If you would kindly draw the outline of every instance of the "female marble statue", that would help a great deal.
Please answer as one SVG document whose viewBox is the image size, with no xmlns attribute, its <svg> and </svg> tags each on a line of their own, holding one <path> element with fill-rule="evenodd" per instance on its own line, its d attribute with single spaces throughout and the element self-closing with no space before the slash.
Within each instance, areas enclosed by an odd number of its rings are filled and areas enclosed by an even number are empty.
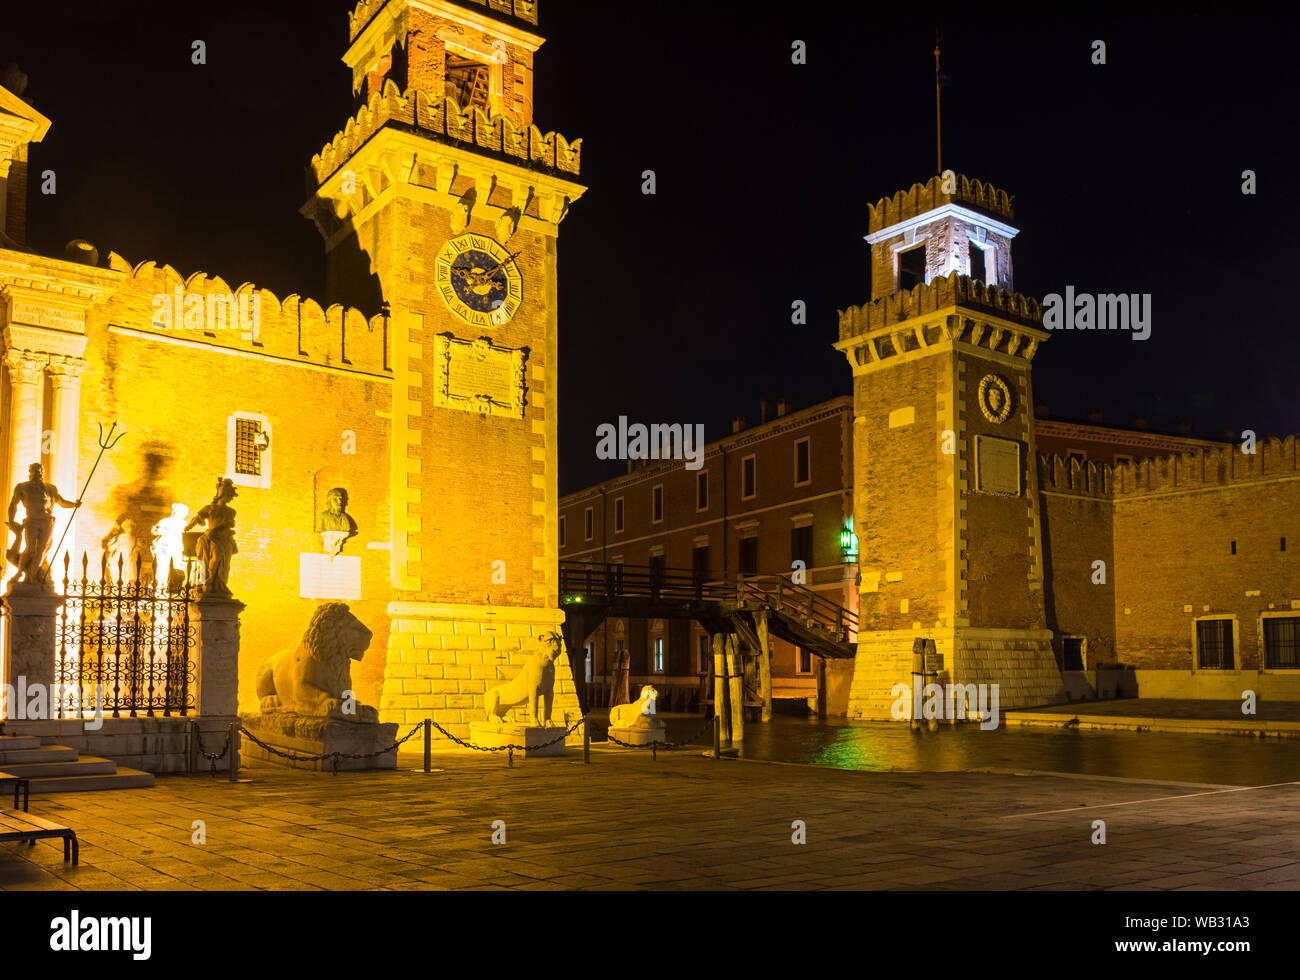
<svg viewBox="0 0 1300 980">
<path fill-rule="evenodd" d="M 204 595 L 230 597 L 227 579 L 231 557 L 239 552 L 234 535 L 236 511 L 227 504 L 238 495 L 232 481 L 226 477 L 217 480 L 217 489 L 212 502 L 200 509 L 185 527 L 186 532 L 200 522 L 206 522 L 206 528 L 197 541 L 195 551 L 197 557 L 204 567 L 206 575 Z"/>
</svg>

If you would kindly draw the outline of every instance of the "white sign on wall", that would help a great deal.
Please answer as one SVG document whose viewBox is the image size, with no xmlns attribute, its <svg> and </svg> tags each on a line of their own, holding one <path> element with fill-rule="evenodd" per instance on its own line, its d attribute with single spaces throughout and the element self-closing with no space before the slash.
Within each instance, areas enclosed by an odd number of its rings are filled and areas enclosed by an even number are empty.
<svg viewBox="0 0 1300 980">
<path fill-rule="evenodd" d="M 315 553 L 300 553 L 300 598 L 315 599 L 359 600 L 361 596 L 361 560 L 359 556 L 331 556 Z"/>
</svg>

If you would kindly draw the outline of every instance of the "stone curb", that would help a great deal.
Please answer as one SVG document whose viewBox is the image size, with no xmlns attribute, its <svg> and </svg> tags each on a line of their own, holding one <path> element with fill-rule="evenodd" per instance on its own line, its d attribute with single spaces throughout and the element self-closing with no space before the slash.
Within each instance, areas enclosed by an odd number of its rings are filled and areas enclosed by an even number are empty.
<svg viewBox="0 0 1300 980">
<path fill-rule="evenodd" d="M 1004 714 L 1003 723 L 1008 727 L 1015 725 L 1059 728 L 1069 726 L 1098 730 L 1117 730 L 1191 734 L 1227 734 L 1239 736 L 1290 738 L 1300 738 L 1300 722 L 1261 722 L 1222 720 L 1163 718 L 1107 715 L 1019 712 Z"/>
</svg>

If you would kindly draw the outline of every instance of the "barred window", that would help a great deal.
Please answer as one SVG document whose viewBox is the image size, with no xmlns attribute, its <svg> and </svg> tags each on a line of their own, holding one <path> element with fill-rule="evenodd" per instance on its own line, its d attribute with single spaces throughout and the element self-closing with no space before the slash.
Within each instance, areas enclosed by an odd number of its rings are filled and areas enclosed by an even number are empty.
<svg viewBox="0 0 1300 980">
<path fill-rule="evenodd" d="M 235 470 L 238 474 L 252 476 L 261 476 L 261 453 L 265 447 L 260 421 L 244 418 L 236 418 L 235 445 Z"/>
<path fill-rule="evenodd" d="M 1268 617 L 1263 620 L 1264 648 L 1265 654 L 1264 659 L 1266 668 L 1277 669 L 1300 669 L 1300 617 Z"/>
<path fill-rule="evenodd" d="M 237 486 L 270 489 L 272 481 L 272 449 L 273 435 L 271 422 L 267 416 L 246 412 L 237 412 L 227 417 L 226 473 Z"/>
<path fill-rule="evenodd" d="M 1196 630 L 1198 667 L 1202 669 L 1224 669 L 1229 670 L 1234 667 L 1233 644 L 1233 619 L 1208 619 L 1196 621 Z"/>
</svg>

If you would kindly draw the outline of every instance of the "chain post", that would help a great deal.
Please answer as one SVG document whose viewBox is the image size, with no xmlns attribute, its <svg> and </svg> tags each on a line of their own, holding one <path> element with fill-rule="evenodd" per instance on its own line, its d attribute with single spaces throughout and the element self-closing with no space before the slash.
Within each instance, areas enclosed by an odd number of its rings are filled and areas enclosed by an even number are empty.
<svg viewBox="0 0 1300 980">
<path fill-rule="evenodd" d="M 583 725 L 583 758 L 584 764 L 590 764 L 590 730 L 588 724 L 584 716 Z"/>
<path fill-rule="evenodd" d="M 508 745 L 508 766 L 513 768 L 513 755 L 514 749 L 513 745 Z"/>
<path fill-rule="evenodd" d="M 424 772 L 428 775 L 431 771 L 431 741 L 432 737 L 431 718 L 426 718 L 423 723 L 424 733 Z"/>
<path fill-rule="evenodd" d="M 227 749 L 229 753 L 229 781 L 234 784 L 238 779 L 238 773 L 237 754 L 235 748 L 235 733 L 236 723 L 232 722 L 228 729 L 228 734 Z"/>
<path fill-rule="evenodd" d="M 721 739 L 720 730 L 720 716 L 716 712 L 713 719 L 714 739 L 714 758 L 716 762 L 720 757 Z"/>
</svg>

